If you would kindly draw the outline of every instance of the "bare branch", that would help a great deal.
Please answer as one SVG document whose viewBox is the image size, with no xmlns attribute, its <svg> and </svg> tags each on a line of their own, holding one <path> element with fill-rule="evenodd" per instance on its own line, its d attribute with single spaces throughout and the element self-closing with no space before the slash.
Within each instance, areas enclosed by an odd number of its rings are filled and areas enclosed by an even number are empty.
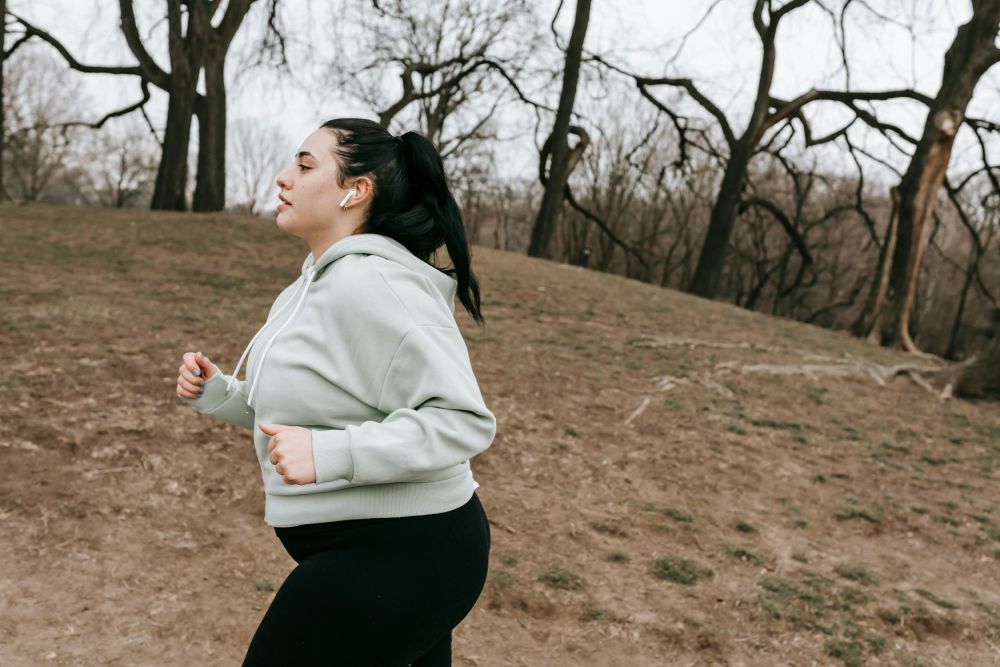
<svg viewBox="0 0 1000 667">
<path fill-rule="evenodd" d="M 133 104 L 118 110 L 114 111 L 108 113 L 96 122 L 92 123 L 81 121 L 72 121 L 52 124 L 51 127 L 63 127 L 80 126 L 98 129 L 104 125 L 111 118 L 122 116 L 144 107 L 151 97 L 149 89 L 149 82 L 144 78 L 140 80 L 143 96 L 141 100 Z"/>
<path fill-rule="evenodd" d="M 119 0 L 121 19 L 121 29 L 125 37 L 130 50 L 139 62 L 143 75 L 158 87 L 166 91 L 170 91 L 170 75 L 158 66 L 146 50 L 138 31 L 131 0 Z"/>
<path fill-rule="evenodd" d="M 37 37 L 50 44 L 64 59 L 70 67 L 78 71 L 87 73 L 122 74 L 144 76 L 141 66 L 112 66 L 90 65 L 79 62 L 62 43 L 49 33 L 36 26 L 13 12 L 7 12 L 25 27 L 25 34 L 3 54 L 5 60 L 11 56 L 19 46 L 28 41 L 33 37 Z"/>
</svg>

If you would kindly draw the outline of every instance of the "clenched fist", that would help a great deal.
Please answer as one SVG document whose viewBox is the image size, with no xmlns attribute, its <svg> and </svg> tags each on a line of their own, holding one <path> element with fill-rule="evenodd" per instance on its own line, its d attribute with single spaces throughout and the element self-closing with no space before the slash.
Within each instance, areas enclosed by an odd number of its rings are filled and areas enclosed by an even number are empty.
<svg viewBox="0 0 1000 667">
<path fill-rule="evenodd" d="M 185 352 L 182 357 L 182 363 L 178 370 L 177 391 L 178 396 L 191 399 L 199 397 L 203 389 L 204 382 L 218 371 L 218 367 L 199 352 Z"/>
<path fill-rule="evenodd" d="M 262 424 L 258 427 L 266 434 L 272 436 L 268 444 L 269 459 L 285 482 L 291 484 L 309 484 L 316 482 L 316 473 L 313 457 L 312 434 L 311 430 L 303 427 L 275 424 Z"/>
</svg>

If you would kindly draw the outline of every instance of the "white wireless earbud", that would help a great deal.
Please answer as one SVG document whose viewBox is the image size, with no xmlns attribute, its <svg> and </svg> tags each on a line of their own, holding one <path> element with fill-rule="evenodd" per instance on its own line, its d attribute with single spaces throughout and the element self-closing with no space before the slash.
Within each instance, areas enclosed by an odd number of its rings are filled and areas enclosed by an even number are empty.
<svg viewBox="0 0 1000 667">
<path fill-rule="evenodd" d="M 357 197 L 357 191 L 352 188 L 342 200 L 339 205 L 343 208 L 346 208 L 346 204 L 348 200 L 352 197 Z"/>
</svg>

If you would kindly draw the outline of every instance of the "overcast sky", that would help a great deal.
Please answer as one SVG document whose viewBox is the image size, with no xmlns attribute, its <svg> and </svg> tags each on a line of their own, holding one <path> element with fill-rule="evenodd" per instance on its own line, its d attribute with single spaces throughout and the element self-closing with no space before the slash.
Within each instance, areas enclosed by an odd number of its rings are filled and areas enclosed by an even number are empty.
<svg viewBox="0 0 1000 667">
<path fill-rule="evenodd" d="M 639 73 L 654 76 L 670 75 L 690 77 L 726 112 L 736 133 L 742 132 L 756 87 L 761 55 L 760 43 L 751 23 L 752 0 L 724 0 L 705 18 L 710 2 L 703 0 L 594 0 L 585 48 Z M 294 41 L 289 55 L 298 84 L 263 70 L 242 73 L 233 54 L 227 62 L 230 119 L 255 116 L 279 123 L 287 139 L 289 160 L 303 139 L 327 118 L 373 114 L 345 95 L 321 86 L 321 65 L 334 58 L 331 43 L 336 31 L 329 4 L 320 0 L 282 0 L 282 20 Z M 911 86 L 933 96 L 940 83 L 942 58 L 956 31 L 971 15 L 970 0 L 885 0 L 873 3 L 901 24 L 887 23 L 858 10 L 848 38 L 853 90 Z M 118 29 L 118 4 L 104 0 L 8 0 L 8 9 L 26 17 L 61 40 L 80 61 L 95 64 L 135 64 Z M 830 18 L 815 5 L 791 13 L 779 29 L 774 95 L 790 99 L 811 87 L 838 88 L 845 84 Z M 91 120 L 140 97 L 135 77 L 79 74 L 96 107 L 79 111 Z M 162 2 L 150 1 L 137 8 L 141 33 L 150 35 L 150 52 L 163 69 L 168 69 L 165 45 L 166 23 L 155 19 L 165 13 Z M 537 168 L 537 154 L 530 139 L 514 142 L 501 166 L 509 173 L 530 174 Z M 982 79 L 968 114 L 988 117 L 997 104 L 1000 66 Z M 880 117 L 904 124 L 912 133 L 919 133 L 925 113 L 921 107 L 910 103 L 880 108 Z M 808 112 L 816 134 L 837 127 L 848 116 L 831 103 Z M 265 0 L 258 0 L 230 54 L 246 49 L 261 26 Z M 153 99 L 147 108 L 161 129 L 166 109 L 166 95 L 152 87 Z M 575 2 L 566 0 L 557 24 L 564 44 L 571 30 Z M 558 5 L 557 0 L 538 0 L 534 5 L 544 30 Z M 962 162 L 962 149 L 970 144 L 971 133 L 964 129 L 956 148 L 956 162 Z M 554 86 L 545 102 L 556 106 L 558 86 Z M 697 30 L 682 43 L 680 39 L 704 18 Z M 636 94 L 635 105 L 649 105 Z M 665 87 L 661 99 L 670 99 Z M 398 79 L 385 84 L 398 87 Z M 914 36 L 904 24 L 912 24 Z"/>
</svg>

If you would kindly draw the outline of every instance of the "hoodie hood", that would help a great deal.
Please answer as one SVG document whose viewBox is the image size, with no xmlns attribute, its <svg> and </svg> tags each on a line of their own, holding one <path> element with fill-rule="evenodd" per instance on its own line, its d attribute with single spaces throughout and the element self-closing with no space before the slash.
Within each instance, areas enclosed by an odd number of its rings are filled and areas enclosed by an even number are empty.
<svg viewBox="0 0 1000 667">
<path fill-rule="evenodd" d="M 227 394 L 237 380 L 241 368 L 253 345 L 263 330 L 294 302 L 293 310 L 268 341 L 255 368 L 254 376 L 251 380 L 247 400 L 248 405 L 253 406 L 254 389 L 268 351 L 283 329 L 292 321 L 304 302 L 310 287 L 325 268 L 343 256 L 350 254 L 373 254 L 398 263 L 427 277 L 443 296 L 454 315 L 455 307 L 454 301 L 457 289 L 457 280 L 417 257 L 400 242 L 380 234 L 364 233 L 346 236 L 338 240 L 323 252 L 317 260 L 309 253 L 302 264 L 296 291 L 279 310 L 270 317 L 251 339 L 244 350 L 227 386 Z"/>
<path fill-rule="evenodd" d="M 313 276 L 341 257 L 348 254 L 373 254 L 396 262 L 427 276 L 443 296 L 454 314 L 454 300 L 457 288 L 457 280 L 417 257 L 405 246 L 394 239 L 380 234 L 365 233 L 352 235 L 339 239 L 320 255 L 319 259 L 314 261 L 312 253 L 307 256 L 301 267 L 303 275 L 313 269 Z"/>
</svg>

